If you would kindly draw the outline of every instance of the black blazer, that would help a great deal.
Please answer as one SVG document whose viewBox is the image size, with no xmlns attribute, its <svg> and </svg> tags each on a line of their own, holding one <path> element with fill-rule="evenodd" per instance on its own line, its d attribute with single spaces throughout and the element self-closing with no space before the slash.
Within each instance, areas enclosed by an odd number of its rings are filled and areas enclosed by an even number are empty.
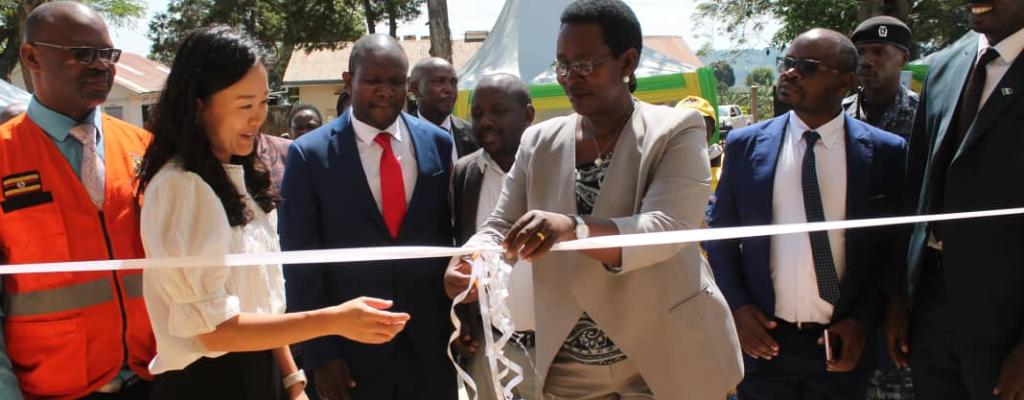
<svg viewBox="0 0 1024 400">
<path fill-rule="evenodd" d="M 455 144 L 458 157 L 464 157 L 480 148 L 475 142 L 472 136 L 472 127 L 470 123 L 453 115 L 451 116 L 452 126 L 452 133 Z"/>
<path fill-rule="evenodd" d="M 972 38 L 937 55 L 931 65 L 929 75 L 923 88 L 911 141 L 908 169 L 909 187 L 917 201 L 908 208 L 922 214 L 937 212 L 930 209 L 934 196 L 943 196 L 943 212 L 959 212 L 1024 206 L 1024 158 L 1021 153 L 1024 148 L 1024 57 L 1017 58 L 977 115 L 966 115 L 974 120 L 961 147 L 955 151 L 943 151 L 955 134 L 957 104 L 977 55 L 978 35 L 971 32 Z M 943 270 L 950 310 L 948 314 L 957 340 L 1004 345 L 1018 343 L 1024 339 L 1024 218 L 1016 216 L 946 222 L 942 223 Z M 929 229 L 924 223 L 915 227 L 910 243 L 904 290 L 913 297 L 913 289 L 919 280 Z M 949 160 L 949 153 L 953 159 L 946 169 L 944 191 L 938 194 L 934 188 L 943 160 Z"/>
<path fill-rule="evenodd" d="M 479 160 L 484 150 L 480 149 L 456 161 L 454 172 L 455 176 L 454 188 L 455 222 L 455 237 L 458 245 L 462 245 L 476 233 L 476 216 L 478 208 L 479 196 L 483 179 L 483 174 L 478 165 Z"/>
</svg>

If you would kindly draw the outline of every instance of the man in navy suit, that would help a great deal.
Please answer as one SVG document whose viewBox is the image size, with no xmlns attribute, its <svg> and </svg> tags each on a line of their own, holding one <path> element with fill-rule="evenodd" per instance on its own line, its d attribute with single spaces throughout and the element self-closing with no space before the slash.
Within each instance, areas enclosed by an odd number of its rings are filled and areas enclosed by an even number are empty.
<svg viewBox="0 0 1024 400">
<path fill-rule="evenodd" d="M 879 317 L 882 270 L 900 265 L 904 236 L 899 228 L 877 228 L 871 229 L 795 234 L 710 242 L 706 245 L 716 280 L 732 309 L 745 359 L 746 377 L 739 387 L 741 399 L 865 399 L 873 352 L 864 352 Z M 731 132 L 727 141 L 723 171 L 709 219 L 710 227 L 797 223 L 890 216 L 898 212 L 907 145 L 903 139 L 846 116 L 840 102 L 853 85 L 857 62 L 856 48 L 842 33 L 816 28 L 795 38 L 780 66 L 778 97 L 794 111 L 756 125 Z M 831 357 L 825 356 L 824 335 L 829 335 Z"/>
<path fill-rule="evenodd" d="M 344 78 L 352 97 L 352 110 L 296 140 L 290 149 L 282 189 L 279 226 L 282 250 L 411 245 L 453 246 L 453 234 L 450 197 L 452 137 L 439 128 L 402 112 L 406 90 L 407 59 L 397 40 L 385 35 L 369 35 L 355 43 Z M 365 295 L 395 300 L 392 308 L 412 315 L 405 331 L 390 343 L 373 347 L 334 336 L 302 343 L 303 366 L 314 371 L 318 393 L 325 399 L 457 399 L 456 377 L 445 353 L 451 328 L 448 313 L 450 303 L 442 286 L 447 259 L 426 259 L 298 266 L 285 269 L 288 307 L 290 311 L 313 310 Z"/>
</svg>

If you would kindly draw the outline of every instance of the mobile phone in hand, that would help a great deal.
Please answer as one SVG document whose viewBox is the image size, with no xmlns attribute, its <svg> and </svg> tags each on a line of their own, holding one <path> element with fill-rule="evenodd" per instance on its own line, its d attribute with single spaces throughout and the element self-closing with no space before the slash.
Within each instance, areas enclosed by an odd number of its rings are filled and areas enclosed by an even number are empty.
<svg viewBox="0 0 1024 400">
<path fill-rule="evenodd" d="M 825 353 L 827 361 L 833 361 L 839 358 L 840 354 L 841 345 L 841 341 L 838 337 L 834 338 L 832 336 L 828 329 L 825 329 L 823 333 L 824 337 Z"/>
</svg>

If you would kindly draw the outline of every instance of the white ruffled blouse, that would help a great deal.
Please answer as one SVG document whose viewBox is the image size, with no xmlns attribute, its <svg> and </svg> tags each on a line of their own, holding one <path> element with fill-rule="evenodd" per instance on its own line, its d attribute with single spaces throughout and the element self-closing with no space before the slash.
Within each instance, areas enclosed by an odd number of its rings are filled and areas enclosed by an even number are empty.
<svg viewBox="0 0 1024 400">
<path fill-rule="evenodd" d="M 148 369 L 154 374 L 182 369 L 202 357 L 218 357 L 226 353 L 206 350 L 196 336 L 213 331 L 221 323 L 241 313 L 276 314 L 285 312 L 284 280 L 280 263 L 259 266 L 150 269 L 144 271 L 144 295 L 157 345 L 157 354 Z M 276 210 L 266 214 L 253 200 L 244 189 L 244 172 L 242 166 L 225 164 L 224 167 L 254 217 L 247 225 L 231 228 L 221 202 L 209 185 L 198 175 L 184 170 L 178 162 L 170 161 L 156 175 L 145 189 L 141 214 L 141 236 L 147 258 L 271 252 L 279 251 Z"/>
</svg>

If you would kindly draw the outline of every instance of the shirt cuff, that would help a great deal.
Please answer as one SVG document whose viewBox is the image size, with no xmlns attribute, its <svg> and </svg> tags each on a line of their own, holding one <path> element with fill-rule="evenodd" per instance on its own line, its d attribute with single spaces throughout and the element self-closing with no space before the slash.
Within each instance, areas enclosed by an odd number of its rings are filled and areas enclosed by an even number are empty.
<svg viewBox="0 0 1024 400">
<path fill-rule="evenodd" d="M 219 293 L 213 294 L 210 298 L 188 303 L 172 303 L 170 307 L 168 327 L 171 335 L 183 338 L 190 338 L 214 331 L 218 325 L 231 318 L 241 313 L 238 296 L 229 295 L 222 289 Z"/>
</svg>

